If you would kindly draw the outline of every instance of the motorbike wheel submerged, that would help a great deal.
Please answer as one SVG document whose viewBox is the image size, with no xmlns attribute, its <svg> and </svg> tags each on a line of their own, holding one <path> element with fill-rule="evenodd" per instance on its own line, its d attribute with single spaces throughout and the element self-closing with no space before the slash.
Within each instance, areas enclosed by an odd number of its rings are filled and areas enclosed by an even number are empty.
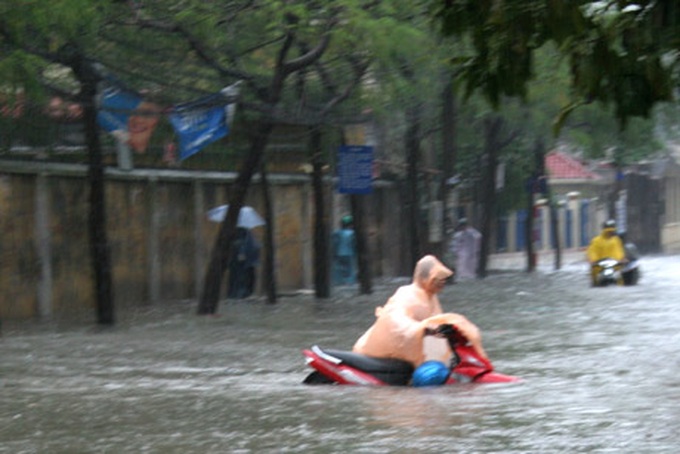
<svg viewBox="0 0 680 454">
<path fill-rule="evenodd" d="M 641 276 L 640 263 L 639 264 L 640 255 L 639 251 L 635 244 L 631 242 L 628 242 L 624 244 L 625 255 L 627 262 L 623 267 L 621 271 L 624 285 L 629 286 L 637 284 Z"/>
<path fill-rule="evenodd" d="M 637 259 L 625 265 L 621 271 L 621 275 L 623 280 L 623 284 L 627 286 L 631 286 L 637 284 L 640 278 L 640 270 L 639 265 Z"/>
<path fill-rule="evenodd" d="M 408 362 L 396 359 L 376 358 L 348 351 L 327 349 L 322 349 L 316 345 L 303 351 L 307 365 L 315 370 L 304 379 L 303 383 L 313 385 L 327 384 L 348 385 L 409 386 L 413 381 L 414 367 Z M 444 384 L 465 383 L 504 383 L 521 381 L 518 377 L 497 373 L 488 359 L 480 357 L 453 325 L 442 325 L 438 329 L 425 334 L 446 338 L 454 354 L 450 366 L 450 370 Z"/>
</svg>

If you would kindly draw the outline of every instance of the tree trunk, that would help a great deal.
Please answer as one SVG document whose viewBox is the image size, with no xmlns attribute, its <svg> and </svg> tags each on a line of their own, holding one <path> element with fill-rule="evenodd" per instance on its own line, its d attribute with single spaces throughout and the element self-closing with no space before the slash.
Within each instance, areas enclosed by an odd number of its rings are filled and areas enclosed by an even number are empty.
<svg viewBox="0 0 680 454">
<path fill-rule="evenodd" d="M 534 173 L 529 185 L 527 221 L 527 249 L 528 261 L 527 272 L 534 272 L 537 265 L 537 251 L 534 250 L 534 240 L 538 239 L 534 237 L 534 214 L 536 209 L 535 205 L 534 194 L 539 193 L 541 185 L 541 179 L 545 178 L 545 153 L 543 141 L 539 137 L 535 143 L 533 154 L 534 154 Z"/>
<path fill-rule="evenodd" d="M 240 210 L 244 203 L 253 175 L 260 166 L 273 126 L 270 120 L 262 120 L 257 126 L 251 145 L 250 151 L 246 157 L 234 185 L 229 198 L 229 209 L 226 217 L 222 224 L 212 251 L 205 277 L 203 290 L 199 301 L 198 310 L 198 315 L 207 315 L 216 313 L 218 304 L 222 278 L 228 265 L 233 240 L 235 236 L 238 217 Z"/>
<path fill-rule="evenodd" d="M 358 274 L 358 278 L 361 294 L 372 294 L 372 274 L 370 268 L 370 264 L 368 247 L 368 243 L 366 239 L 366 222 L 365 222 L 363 205 L 364 200 L 361 195 L 351 194 L 350 199 L 351 208 L 353 219 L 357 250 Z"/>
<path fill-rule="evenodd" d="M 448 207 L 449 192 L 454 190 L 452 186 L 447 184 L 448 179 L 454 177 L 456 172 L 457 152 L 455 140 L 456 138 L 456 104 L 453 89 L 453 81 L 449 79 L 443 90 L 442 95 L 443 102 L 442 111 L 442 150 L 441 163 L 443 172 L 443 176 L 440 189 L 440 198 L 443 202 L 444 206 L 444 211 L 442 231 L 444 234 L 444 241 L 442 247 L 443 257 L 449 249 L 450 239 L 448 236 L 450 232 L 447 227 L 453 226 L 454 219 L 453 214 L 449 212 Z M 453 266 L 453 263 L 447 265 Z"/>
<path fill-rule="evenodd" d="M 548 191 L 550 203 L 550 214 L 551 218 L 550 220 L 552 236 L 555 242 L 554 251 L 554 269 L 557 270 L 561 269 L 561 239 L 559 234 L 558 213 L 556 203 L 552 199 L 551 192 L 549 188 Z"/>
<path fill-rule="evenodd" d="M 420 117 L 419 110 L 414 107 L 407 107 L 406 117 L 408 125 L 406 131 L 405 142 L 406 146 L 408 173 L 407 179 L 408 183 L 407 196 L 407 201 L 409 232 L 410 237 L 408 246 L 410 254 L 409 260 L 412 268 L 421 256 L 420 233 L 420 223 L 418 179 L 418 169 L 420 145 Z"/>
<path fill-rule="evenodd" d="M 315 294 L 317 298 L 326 298 L 330 297 L 330 271 L 329 266 L 331 259 L 329 256 L 328 231 L 325 194 L 323 182 L 323 156 L 321 148 L 321 132 L 319 127 L 316 126 L 310 129 L 311 139 L 310 147 L 312 167 L 312 181 L 314 204 L 315 209 L 314 216 L 314 272 Z"/>
<path fill-rule="evenodd" d="M 615 219 L 618 224 L 619 219 L 617 219 L 617 203 L 619 199 L 623 185 L 622 170 L 621 165 L 616 158 L 614 165 L 615 176 L 614 177 L 614 182 L 612 186 L 607 207 L 608 207 L 608 219 Z"/>
<path fill-rule="evenodd" d="M 527 267 L 526 269 L 528 273 L 534 272 L 536 267 L 536 258 L 533 241 L 534 225 L 534 191 L 535 179 L 533 176 L 530 180 L 527 192 L 527 216 L 525 226 L 525 230 L 527 258 Z"/>
<path fill-rule="evenodd" d="M 477 275 L 482 278 L 487 277 L 487 264 L 492 234 L 492 221 L 495 215 L 496 199 L 496 193 L 495 178 L 498 165 L 498 154 L 500 146 L 500 140 L 499 136 L 503 122 L 503 118 L 494 116 L 486 121 L 486 137 L 485 152 L 486 160 L 485 171 L 486 175 L 483 180 L 482 195 L 482 202 L 481 231 L 482 237 Z"/>
<path fill-rule="evenodd" d="M 275 225 L 273 215 L 272 203 L 269 184 L 267 179 L 266 164 L 262 159 L 261 168 L 262 194 L 263 198 L 266 223 L 265 228 L 264 249 L 265 257 L 263 263 L 263 282 L 268 304 L 275 304 L 277 300 L 277 291 L 275 265 L 274 229 Z"/>
<path fill-rule="evenodd" d="M 83 115 L 86 140 L 89 156 L 89 170 L 90 194 L 89 229 L 91 255 L 95 284 L 97 323 L 111 326 L 115 322 L 113 289 L 110 260 L 110 252 L 106 230 L 106 210 L 104 169 L 97 119 L 96 102 L 97 86 L 99 79 L 94 69 L 79 51 L 71 49 L 74 53 L 69 56 L 72 68 L 81 85 L 80 100 L 84 108 Z"/>
</svg>

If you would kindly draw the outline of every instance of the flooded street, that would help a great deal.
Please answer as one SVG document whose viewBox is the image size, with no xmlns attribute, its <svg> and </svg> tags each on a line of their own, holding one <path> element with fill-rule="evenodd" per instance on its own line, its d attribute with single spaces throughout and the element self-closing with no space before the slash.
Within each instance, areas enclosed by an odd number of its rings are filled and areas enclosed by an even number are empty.
<svg viewBox="0 0 680 454">
<path fill-rule="evenodd" d="M 286 297 L 273 307 L 260 300 L 220 303 L 220 317 L 196 317 L 195 302 L 175 303 L 168 307 L 120 314 L 116 328 L 99 329 L 89 320 L 75 325 L 4 322 L 0 346 L 0 453 L 424 453 L 428 452 L 483 453 L 677 453 L 680 446 L 680 292 L 680 256 L 642 258 L 643 277 L 636 287 L 590 288 L 584 264 L 571 264 L 556 272 L 543 271 L 529 276 L 521 271 L 492 274 L 486 279 L 449 285 L 440 296 L 444 309 L 465 314 L 483 330 L 486 350 L 498 371 L 525 378 L 520 384 L 472 384 L 433 388 L 306 386 L 300 383 L 308 372 L 300 351 L 314 344 L 347 350 L 372 321 L 374 310 L 406 279 L 377 285 L 373 295 L 356 297 L 353 290 L 340 290 L 332 300 L 316 301 L 309 295 Z"/>
</svg>

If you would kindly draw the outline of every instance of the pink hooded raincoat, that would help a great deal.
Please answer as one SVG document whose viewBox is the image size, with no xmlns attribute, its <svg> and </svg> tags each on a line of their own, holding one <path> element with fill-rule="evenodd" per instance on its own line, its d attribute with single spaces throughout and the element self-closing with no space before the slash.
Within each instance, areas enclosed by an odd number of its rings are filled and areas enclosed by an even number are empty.
<svg viewBox="0 0 680 454">
<path fill-rule="evenodd" d="M 435 359 L 432 354 L 427 352 L 424 346 L 424 328 L 435 328 L 439 325 L 447 323 L 454 324 L 469 341 L 479 354 L 487 358 L 482 346 L 480 330 L 462 315 L 454 313 L 443 313 L 437 294 L 444 288 L 446 280 L 454 273 L 433 256 L 429 254 L 418 261 L 414 271 L 413 282 L 397 289 L 384 306 L 375 308 L 376 321 L 355 343 L 352 351 L 374 357 L 397 358 L 410 362 L 416 367 L 428 359 Z M 446 357 L 451 357 L 451 351 L 446 344 Z M 445 361 L 447 359 L 439 356 L 439 360 Z"/>
</svg>

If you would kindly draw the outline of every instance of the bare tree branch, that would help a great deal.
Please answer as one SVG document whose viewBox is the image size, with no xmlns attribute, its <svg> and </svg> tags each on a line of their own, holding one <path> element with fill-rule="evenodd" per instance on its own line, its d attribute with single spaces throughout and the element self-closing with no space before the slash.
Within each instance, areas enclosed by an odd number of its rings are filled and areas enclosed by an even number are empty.
<svg viewBox="0 0 680 454">
<path fill-rule="evenodd" d="M 350 58 L 350 62 L 354 71 L 354 78 L 348 84 L 343 92 L 339 93 L 336 97 L 329 101 L 322 111 L 322 117 L 324 117 L 336 106 L 348 98 L 356 87 L 360 84 L 370 64 L 371 63 L 367 60 L 361 62 L 354 59 Z"/>
<path fill-rule="evenodd" d="M 218 62 L 202 44 L 199 40 L 194 37 L 190 32 L 180 25 L 177 24 L 138 18 L 133 23 L 143 29 L 151 29 L 172 34 L 177 34 L 183 37 L 199 58 L 223 76 L 231 78 L 241 79 L 247 82 L 251 81 L 252 75 L 225 67 Z"/>
</svg>

